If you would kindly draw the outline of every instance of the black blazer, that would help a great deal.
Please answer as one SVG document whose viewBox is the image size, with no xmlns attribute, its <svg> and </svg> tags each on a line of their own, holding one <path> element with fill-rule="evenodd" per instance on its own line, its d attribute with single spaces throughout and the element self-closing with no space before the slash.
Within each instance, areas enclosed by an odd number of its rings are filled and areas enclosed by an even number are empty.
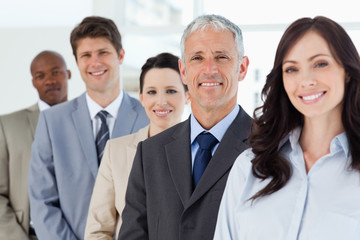
<svg viewBox="0 0 360 240">
<path fill-rule="evenodd" d="M 237 156 L 248 147 L 247 139 L 251 129 L 251 119 L 241 107 L 239 113 L 225 134 L 207 167 L 195 190 L 193 192 L 192 180 L 190 134 L 190 118 L 183 122 L 157 135 L 139 143 L 130 176 L 126 194 L 126 205 L 122 214 L 123 221 L 118 239 L 123 240 L 145 239 L 156 240 L 192 240 L 213 239 L 219 207 L 229 172 Z"/>
</svg>

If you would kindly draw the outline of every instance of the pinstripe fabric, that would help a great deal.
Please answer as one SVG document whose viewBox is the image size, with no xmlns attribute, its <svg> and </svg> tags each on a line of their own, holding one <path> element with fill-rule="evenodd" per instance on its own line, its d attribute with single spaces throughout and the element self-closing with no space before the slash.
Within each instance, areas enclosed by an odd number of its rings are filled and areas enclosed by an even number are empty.
<svg viewBox="0 0 360 240">
<path fill-rule="evenodd" d="M 96 147 L 97 153 L 99 166 L 102 156 L 103 156 L 104 148 L 108 139 L 109 139 L 109 129 L 106 120 L 108 113 L 108 112 L 103 110 L 99 112 L 98 112 L 97 116 L 101 119 L 101 124 L 100 129 L 97 135 L 95 143 L 96 143 Z"/>
</svg>

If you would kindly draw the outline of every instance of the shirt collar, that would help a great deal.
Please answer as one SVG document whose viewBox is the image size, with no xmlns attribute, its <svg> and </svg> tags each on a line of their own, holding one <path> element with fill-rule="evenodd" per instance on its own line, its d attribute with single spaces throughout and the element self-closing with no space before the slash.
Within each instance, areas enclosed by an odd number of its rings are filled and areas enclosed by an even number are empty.
<svg viewBox="0 0 360 240">
<path fill-rule="evenodd" d="M 124 91 L 120 90 L 120 93 L 114 101 L 110 103 L 107 107 L 103 108 L 97 103 L 86 93 L 86 99 L 88 107 L 90 114 L 91 119 L 94 119 L 97 113 L 102 110 L 106 110 L 109 114 L 112 117 L 116 119 L 118 112 L 120 106 L 123 98 L 123 92 Z"/>
<path fill-rule="evenodd" d="M 45 102 L 40 99 L 39 98 L 38 104 L 39 110 L 42 111 L 47 109 L 51 107 L 50 105 L 49 105 Z"/>
<path fill-rule="evenodd" d="M 334 152 L 340 149 L 343 149 L 344 152 L 347 157 L 349 153 L 349 149 L 348 140 L 345 132 L 343 132 L 336 136 L 335 137 L 331 142 L 330 147 L 330 151 L 333 152 Z"/>
<path fill-rule="evenodd" d="M 337 151 L 341 149 L 343 150 L 346 156 L 348 156 L 349 150 L 348 142 L 347 137 L 345 132 L 344 132 L 335 136 L 332 140 L 330 144 L 330 152 L 332 153 Z M 300 138 L 302 128 L 301 127 L 297 127 L 288 134 L 288 136 L 283 139 L 279 145 L 279 149 L 289 140 L 292 150 L 295 150 Z"/>
<path fill-rule="evenodd" d="M 209 132 L 220 142 L 228 128 L 237 116 L 240 109 L 238 105 L 236 105 L 230 113 L 214 126 L 209 130 L 205 130 L 198 122 L 193 114 L 192 113 L 190 118 L 191 134 L 191 144 L 199 134 L 204 131 Z"/>
<path fill-rule="evenodd" d="M 291 131 L 288 135 L 288 139 L 290 143 L 292 149 L 295 150 L 297 145 L 298 144 L 301 133 L 302 128 L 301 127 L 297 127 Z M 283 143 L 285 143 L 284 141 Z"/>
</svg>

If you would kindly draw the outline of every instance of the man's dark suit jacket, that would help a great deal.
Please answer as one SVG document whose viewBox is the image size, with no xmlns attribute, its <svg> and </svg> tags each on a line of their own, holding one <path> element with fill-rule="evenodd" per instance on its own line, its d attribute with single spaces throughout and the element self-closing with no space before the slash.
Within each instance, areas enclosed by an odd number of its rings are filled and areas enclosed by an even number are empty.
<svg viewBox="0 0 360 240">
<path fill-rule="evenodd" d="M 229 172 L 237 156 L 248 147 L 247 139 L 251 129 L 251 119 L 241 107 L 239 113 L 226 132 L 197 186 L 195 190 L 193 189 L 192 174 L 190 132 L 190 118 L 183 122 L 157 135 L 139 143 L 130 176 L 126 196 L 126 205 L 122 215 L 123 221 L 118 239 L 123 240 L 145 239 L 154 240 L 192 240 L 213 239 L 219 207 Z"/>
</svg>

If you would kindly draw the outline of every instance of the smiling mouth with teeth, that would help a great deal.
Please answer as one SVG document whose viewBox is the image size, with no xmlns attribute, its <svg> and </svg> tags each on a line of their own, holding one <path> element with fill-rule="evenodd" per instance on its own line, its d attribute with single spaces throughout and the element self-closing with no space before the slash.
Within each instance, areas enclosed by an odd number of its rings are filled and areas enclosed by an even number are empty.
<svg viewBox="0 0 360 240">
<path fill-rule="evenodd" d="M 306 101 L 311 101 L 316 99 L 320 97 L 326 93 L 324 92 L 322 92 L 320 93 L 307 96 L 301 96 L 299 97 Z"/>
<path fill-rule="evenodd" d="M 216 86 L 220 85 L 220 83 L 201 83 L 200 86 Z"/>
<path fill-rule="evenodd" d="M 173 111 L 171 110 L 153 110 L 154 113 L 158 116 L 166 116 Z"/>
<path fill-rule="evenodd" d="M 90 75 L 97 76 L 103 75 L 107 70 L 103 70 L 105 71 L 95 72 L 90 72 Z"/>
<path fill-rule="evenodd" d="M 170 110 L 164 110 L 160 111 L 154 110 L 154 112 L 161 114 L 165 114 L 171 112 Z"/>
</svg>

